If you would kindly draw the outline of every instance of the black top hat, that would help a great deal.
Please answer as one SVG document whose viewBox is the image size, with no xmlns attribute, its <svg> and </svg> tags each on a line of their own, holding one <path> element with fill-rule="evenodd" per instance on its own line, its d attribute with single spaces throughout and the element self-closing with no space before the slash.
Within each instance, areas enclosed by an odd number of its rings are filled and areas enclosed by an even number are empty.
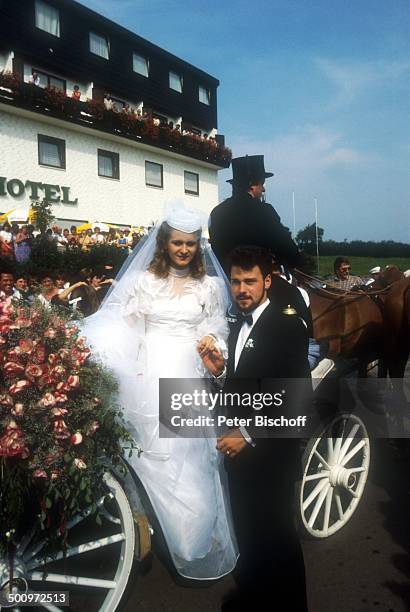
<svg viewBox="0 0 410 612">
<path fill-rule="evenodd" d="M 255 155 L 251 156 L 245 155 L 247 156 L 232 159 L 232 168 L 233 178 L 226 181 L 229 183 L 237 185 L 242 184 L 247 187 L 254 184 L 264 183 L 266 178 L 272 177 L 273 173 L 265 171 L 264 162 L 264 155 Z"/>
</svg>

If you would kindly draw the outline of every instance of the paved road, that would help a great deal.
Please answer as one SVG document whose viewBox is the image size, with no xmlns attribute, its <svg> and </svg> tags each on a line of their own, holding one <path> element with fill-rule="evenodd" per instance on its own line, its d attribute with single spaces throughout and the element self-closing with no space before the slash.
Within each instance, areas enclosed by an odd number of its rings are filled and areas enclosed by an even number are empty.
<svg viewBox="0 0 410 612">
<path fill-rule="evenodd" d="M 303 541 L 308 588 L 309 612 L 407 612 L 410 608 L 410 491 L 409 483 L 410 455 L 404 456 L 393 441 L 378 441 L 373 444 L 372 467 L 363 499 L 350 523 L 329 539 L 318 541 Z M 174 583 L 161 563 L 154 557 L 149 571 L 137 580 L 125 612 L 218 612 L 221 598 L 233 585 L 230 576 L 206 588 L 181 587 Z"/>
</svg>

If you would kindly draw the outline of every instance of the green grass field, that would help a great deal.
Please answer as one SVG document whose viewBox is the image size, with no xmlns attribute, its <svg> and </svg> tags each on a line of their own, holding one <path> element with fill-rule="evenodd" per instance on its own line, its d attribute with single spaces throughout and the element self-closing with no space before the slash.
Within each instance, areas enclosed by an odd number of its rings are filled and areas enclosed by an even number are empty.
<svg viewBox="0 0 410 612">
<path fill-rule="evenodd" d="M 369 271 L 372 267 L 380 265 L 383 268 L 388 265 L 395 265 L 402 271 L 410 269 L 410 258 L 393 258 L 361 257 L 349 256 L 348 258 L 352 267 L 351 274 L 354 275 L 365 276 L 369 275 Z M 319 256 L 319 275 L 322 276 L 333 273 L 333 263 L 336 257 L 332 256 Z M 316 263 L 316 258 L 314 258 L 314 259 Z"/>
</svg>

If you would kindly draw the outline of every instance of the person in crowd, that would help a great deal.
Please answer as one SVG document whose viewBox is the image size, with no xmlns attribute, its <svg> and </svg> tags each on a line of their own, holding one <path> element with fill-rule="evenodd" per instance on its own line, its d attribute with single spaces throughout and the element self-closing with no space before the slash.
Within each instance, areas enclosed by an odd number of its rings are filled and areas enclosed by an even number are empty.
<svg viewBox="0 0 410 612">
<path fill-rule="evenodd" d="M 5 222 L 0 233 L 0 257 L 3 257 L 7 259 L 14 259 L 13 236 L 11 230 L 11 225 L 7 222 Z"/>
<path fill-rule="evenodd" d="M 111 94 L 109 93 L 105 93 L 104 98 L 104 105 L 106 110 L 110 111 L 115 110 L 114 103 L 114 102 L 111 97 Z"/>
<path fill-rule="evenodd" d="M 80 239 L 79 237 L 78 243 L 81 249 L 81 250 L 86 251 L 85 252 L 90 250 L 91 246 L 95 245 L 94 244 L 94 241 L 92 237 L 92 229 L 90 228 L 85 231 L 81 232 Z"/>
<path fill-rule="evenodd" d="M 76 101 L 80 101 L 81 97 L 81 92 L 78 85 L 74 85 L 73 90 L 70 98 Z"/>
<path fill-rule="evenodd" d="M 14 274 L 10 271 L 4 270 L 0 272 L 0 300 L 4 300 L 11 299 L 14 293 Z"/>
<path fill-rule="evenodd" d="M 228 406 L 228 417 L 243 417 L 249 425 L 228 431 L 219 438 L 217 446 L 225 458 L 234 523 L 240 555 L 234 575 L 238 590 L 235 596 L 223 604 L 222 611 L 263 610 L 273 596 L 282 602 L 286 601 L 286 609 L 298 612 L 307 612 L 304 560 L 294 521 L 294 486 L 300 470 L 300 445 L 298 439 L 274 438 L 269 427 L 259 428 L 251 418 L 255 413 L 252 405 Z M 256 247 L 238 247 L 229 255 L 228 264 L 232 297 L 240 314 L 236 323 L 232 326 L 228 342 L 228 358 L 226 366 L 218 353 L 209 352 L 204 362 L 215 376 L 226 376 L 223 393 L 245 393 L 261 395 L 273 391 L 277 380 L 281 380 L 279 389 L 286 388 L 286 398 L 280 410 L 283 415 L 290 409 L 290 396 L 305 414 L 300 403 L 311 399 L 312 389 L 308 359 L 308 336 L 306 328 L 292 302 L 282 309 L 283 297 L 274 298 L 286 285 L 277 285 L 269 300 L 272 264 L 270 252 Z M 262 408 L 258 414 L 268 418 L 278 411 L 271 404 Z M 302 389 L 295 387 L 293 379 L 300 379 Z"/>
<path fill-rule="evenodd" d="M 355 276 L 350 274 L 351 266 L 349 259 L 345 257 L 337 257 L 334 262 L 334 276 L 328 284 L 339 289 L 343 291 L 349 291 L 354 287 L 358 287 L 364 284 L 360 276 Z"/>
<path fill-rule="evenodd" d="M 101 227 L 95 226 L 94 229 L 94 234 L 92 234 L 92 238 L 94 242 L 94 244 L 100 245 L 105 243 L 105 238 L 103 234 L 101 233 L 100 228 Z"/>
<path fill-rule="evenodd" d="M 232 185 L 233 191 L 232 196 L 214 208 L 211 213 L 209 232 L 212 249 L 223 267 L 227 270 L 227 256 L 236 247 L 242 245 L 253 245 L 268 249 L 280 264 L 293 268 L 301 262 L 301 256 L 297 247 L 291 237 L 289 230 L 282 225 L 279 216 L 273 207 L 263 200 L 265 189 L 264 184 L 266 179 L 274 175 L 270 172 L 265 172 L 263 155 L 255 155 L 237 158 L 232 160 L 232 168 L 233 178 L 229 181 Z"/>
<path fill-rule="evenodd" d="M 136 247 L 140 240 L 140 237 L 138 233 L 137 232 L 133 232 L 131 236 L 132 240 L 130 245 L 130 249 L 132 250 Z"/>
<path fill-rule="evenodd" d="M 117 240 L 116 246 L 119 248 L 128 250 L 130 245 L 129 236 L 130 231 L 127 227 L 126 229 L 122 229 L 120 230 L 120 234 Z"/>
<path fill-rule="evenodd" d="M 116 229 L 112 227 L 110 227 L 106 238 L 106 243 L 110 245 L 116 245 L 118 238 Z"/>
<path fill-rule="evenodd" d="M 70 301 L 74 303 L 76 311 L 81 313 L 85 318 L 97 312 L 101 302 L 99 291 L 101 284 L 104 279 L 101 271 L 93 271 L 88 268 L 84 268 L 79 273 L 77 283 L 81 283 L 70 293 Z"/>
<path fill-rule="evenodd" d="M 19 231 L 13 236 L 14 248 L 14 253 L 15 259 L 17 263 L 25 263 L 30 260 L 31 254 L 31 247 L 32 241 L 28 232 L 26 225 L 23 225 Z"/>
<path fill-rule="evenodd" d="M 21 274 L 16 276 L 14 288 L 14 292 L 13 296 L 14 298 L 22 301 L 24 305 L 31 306 L 34 300 L 34 294 L 30 290 L 27 276 Z"/>
<path fill-rule="evenodd" d="M 40 78 L 37 71 L 32 71 L 32 73 L 29 79 L 29 84 L 33 85 L 37 87 L 40 86 Z"/>
<path fill-rule="evenodd" d="M 165 221 L 152 232 L 143 251 L 139 250 L 98 312 L 85 320 L 83 332 L 91 346 L 113 367 L 120 384 L 120 399 L 129 427 L 141 451 L 131 457 L 130 462 L 146 489 L 178 572 L 187 577 L 216 578 L 232 570 L 236 560 L 236 552 L 230 529 L 229 514 L 219 473 L 215 440 L 203 438 L 160 438 L 158 431 L 158 382 L 161 377 L 186 378 L 207 375 L 200 355 L 224 345 L 227 329 L 224 313 L 228 298 L 222 279 L 207 276 L 200 248 L 201 220 L 197 212 L 175 207 L 167 212 Z"/>
<path fill-rule="evenodd" d="M 67 249 L 68 245 L 68 240 L 63 234 L 62 229 L 61 227 L 57 225 L 53 225 L 51 229 L 52 229 L 53 234 L 52 235 L 54 241 L 55 241 L 57 248 L 58 251 L 63 252 Z"/>
<path fill-rule="evenodd" d="M 59 294 L 66 289 L 69 285 L 64 274 L 59 272 L 57 272 L 54 276 L 54 284 L 57 289 Z"/>
<path fill-rule="evenodd" d="M 51 303 L 52 298 L 59 293 L 58 289 L 55 285 L 54 280 L 52 274 L 46 272 L 41 275 L 41 287 L 40 292 L 37 297 L 43 306 L 49 307 Z"/>
</svg>

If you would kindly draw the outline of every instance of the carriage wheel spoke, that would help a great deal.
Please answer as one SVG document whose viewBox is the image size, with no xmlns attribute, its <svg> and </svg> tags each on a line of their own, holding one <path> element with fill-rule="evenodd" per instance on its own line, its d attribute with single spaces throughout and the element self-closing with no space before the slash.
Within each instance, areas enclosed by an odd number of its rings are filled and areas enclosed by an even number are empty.
<svg viewBox="0 0 410 612">
<path fill-rule="evenodd" d="M 327 439 L 327 450 L 328 462 L 331 464 L 333 461 L 334 451 L 333 440 L 334 439 L 329 436 Z"/>
<path fill-rule="evenodd" d="M 341 449 L 338 458 L 338 460 L 340 463 L 346 454 L 356 434 L 360 427 L 360 425 L 359 424 L 355 424 L 352 428 L 347 437 Z"/>
<path fill-rule="evenodd" d="M 336 504 L 339 516 L 339 519 L 343 519 L 344 514 L 340 496 L 341 495 L 337 492 L 335 492 L 335 496 Z"/>
<path fill-rule="evenodd" d="M 313 474 L 306 476 L 305 480 L 306 482 L 315 480 L 317 479 L 328 478 L 330 473 L 328 470 L 324 470 L 315 474 Z"/>
<path fill-rule="evenodd" d="M 32 569 L 41 565 L 45 565 L 49 563 L 70 557 L 83 554 L 93 550 L 107 546 L 117 542 L 124 541 L 125 539 L 125 534 L 121 533 L 92 541 L 67 549 L 67 551 L 61 551 L 55 555 L 38 558 L 33 559 L 27 566 L 28 569 Z"/>
<path fill-rule="evenodd" d="M 325 486 L 329 484 L 327 480 L 325 479 L 324 479 L 317 483 L 317 484 L 313 490 L 306 499 L 303 504 L 303 510 L 305 511 L 310 505 L 317 496 L 320 495 Z"/>
<path fill-rule="evenodd" d="M 60 584 L 84 586 L 95 588 L 114 589 L 117 585 L 116 581 L 110 580 L 92 578 L 62 574 L 50 573 L 45 573 L 36 571 L 29 574 L 29 578 L 34 581 L 42 581 Z"/>
<path fill-rule="evenodd" d="M 330 514 L 332 502 L 333 494 L 333 489 L 334 488 L 330 487 L 327 492 L 325 510 L 323 524 L 323 531 L 326 532 L 328 531 L 329 525 Z"/>
<path fill-rule="evenodd" d="M 311 528 L 312 528 L 319 512 L 327 495 L 329 489 L 331 485 L 329 483 L 325 483 L 326 485 L 320 493 L 308 523 Z"/>
<path fill-rule="evenodd" d="M 339 459 L 340 451 L 342 444 L 345 431 L 346 421 L 345 417 L 343 419 L 342 430 L 340 434 L 336 439 L 336 441 L 334 447 L 333 459 L 333 463 L 337 463 Z"/>
<path fill-rule="evenodd" d="M 344 466 L 365 446 L 366 442 L 366 440 L 361 440 L 361 441 L 357 443 L 355 447 L 345 456 L 344 457 L 342 461 L 340 462 L 342 466 Z"/>
<path fill-rule="evenodd" d="M 88 506 L 85 510 L 78 514 L 72 519 L 67 524 L 67 529 L 71 529 L 92 514 L 92 506 Z M 38 542 L 36 546 L 28 550 L 23 556 L 24 561 L 26 562 L 40 552 L 45 545 L 47 541 L 43 540 Z M 106 499 L 112 499 L 114 496 L 111 492 L 103 497 L 96 503 L 97 507 L 101 507 Z"/>
<path fill-rule="evenodd" d="M 325 461 L 325 460 L 317 450 L 315 449 L 314 453 L 316 456 L 320 461 L 323 465 L 329 469 L 330 469 L 330 467 L 327 461 Z"/>
</svg>

